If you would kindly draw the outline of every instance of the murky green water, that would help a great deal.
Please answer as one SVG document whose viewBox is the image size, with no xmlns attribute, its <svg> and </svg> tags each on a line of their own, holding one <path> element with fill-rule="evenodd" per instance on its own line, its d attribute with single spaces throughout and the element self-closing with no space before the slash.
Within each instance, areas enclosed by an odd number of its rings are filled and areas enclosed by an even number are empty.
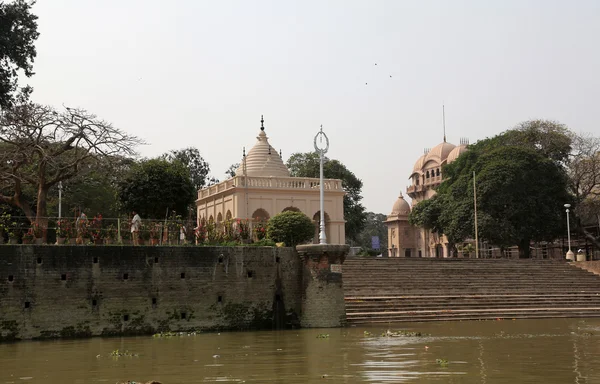
<svg viewBox="0 0 600 384">
<path fill-rule="evenodd" d="M 392 325 L 389 329 L 417 331 L 431 334 L 425 337 L 381 337 L 387 326 L 361 326 L 342 329 L 206 334 L 158 339 L 149 337 L 33 342 L 0 344 L 0 383 L 114 383 L 120 380 L 158 380 L 165 384 L 186 383 L 364 383 L 600 383 L 600 319 L 558 319 L 554 320 L 537 320 L 470 322 L 448 322 Z M 109 357 L 115 349 L 131 351 L 139 356 Z M 325 338 L 318 338 L 323 332 L 330 335 Z M 373 336 L 365 335 L 364 331 L 372 332 Z"/>
</svg>

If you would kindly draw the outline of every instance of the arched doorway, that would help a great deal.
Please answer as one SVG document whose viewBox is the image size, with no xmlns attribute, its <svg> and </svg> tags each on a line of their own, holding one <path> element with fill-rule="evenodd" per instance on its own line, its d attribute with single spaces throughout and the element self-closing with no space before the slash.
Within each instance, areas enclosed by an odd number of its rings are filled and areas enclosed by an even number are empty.
<svg viewBox="0 0 600 384">
<path fill-rule="evenodd" d="M 270 216 L 268 212 L 264 209 L 260 208 L 256 210 L 255 210 L 253 214 L 252 215 L 252 221 L 263 221 L 265 222 L 269 220 Z"/>
<path fill-rule="evenodd" d="M 301 210 L 299 208 L 291 206 L 285 208 L 281 211 L 283 212 L 290 211 L 297 212 L 301 212 Z"/>
<path fill-rule="evenodd" d="M 319 242 L 320 224 L 320 211 L 317 211 L 313 216 L 313 222 L 315 225 L 315 235 L 313 239 L 313 244 L 318 244 Z M 330 234 L 330 218 L 326 211 L 324 214 L 325 228 L 325 234 L 327 239 L 327 243 L 331 241 Z"/>
<path fill-rule="evenodd" d="M 228 210 L 226 214 L 226 221 L 228 221 L 232 220 L 232 214 L 230 210 Z"/>
<path fill-rule="evenodd" d="M 217 216 L 217 224 L 218 224 L 222 223 L 223 219 L 222 213 L 219 212 Z"/>
</svg>

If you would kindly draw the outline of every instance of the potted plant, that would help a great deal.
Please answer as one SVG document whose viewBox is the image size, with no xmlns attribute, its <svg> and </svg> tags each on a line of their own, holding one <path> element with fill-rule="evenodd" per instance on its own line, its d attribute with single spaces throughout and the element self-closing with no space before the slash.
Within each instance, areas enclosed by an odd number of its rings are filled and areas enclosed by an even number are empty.
<svg viewBox="0 0 600 384">
<path fill-rule="evenodd" d="M 35 237 L 34 232 L 32 228 L 31 228 L 23 235 L 22 240 L 23 244 L 32 244 L 33 241 Z"/>
<path fill-rule="evenodd" d="M 143 245 L 150 242 L 150 231 L 147 225 L 143 224 L 140 226 L 138 242 L 139 245 Z"/>
<path fill-rule="evenodd" d="M 202 244 L 206 241 L 207 233 L 207 225 L 206 220 L 205 218 L 201 218 L 201 219 L 198 226 L 194 229 L 194 233 L 195 241 L 197 245 Z"/>
<path fill-rule="evenodd" d="M 104 230 L 105 236 L 105 244 L 112 244 L 115 242 L 116 238 L 117 231 L 113 224 L 111 224 Z"/>
<path fill-rule="evenodd" d="M 33 222 L 31 225 L 30 231 L 31 231 L 33 235 L 35 240 L 35 244 L 42 244 L 43 241 L 42 236 L 43 238 L 43 233 L 42 228 L 37 222 Z"/>
<path fill-rule="evenodd" d="M 68 237 L 68 221 L 62 220 L 62 219 L 57 221 L 56 230 L 56 244 L 60 245 L 65 244 L 66 240 Z"/>
<path fill-rule="evenodd" d="M 258 241 L 264 240 L 266 238 L 267 228 L 264 222 L 262 221 L 257 221 L 253 226 L 253 230 L 254 238 Z"/>
<path fill-rule="evenodd" d="M 11 216 L 8 212 L 3 212 L 0 216 L 0 244 L 4 244 L 4 234 L 8 234 L 10 238 L 9 232 L 10 234 L 10 228 Z"/>
<path fill-rule="evenodd" d="M 237 222 L 237 230 L 240 240 L 241 238 L 242 243 L 250 243 L 251 240 L 250 235 L 250 228 L 249 224 L 247 220 L 242 220 L 238 219 Z"/>
<path fill-rule="evenodd" d="M 90 231 L 92 242 L 96 245 L 103 245 L 104 243 L 104 234 L 102 226 L 102 216 L 98 213 L 93 219 L 90 226 Z"/>
<path fill-rule="evenodd" d="M 161 225 L 158 223 L 151 223 L 150 226 L 149 237 L 150 241 L 150 245 L 154 246 L 159 244 L 160 235 L 161 231 Z"/>
</svg>

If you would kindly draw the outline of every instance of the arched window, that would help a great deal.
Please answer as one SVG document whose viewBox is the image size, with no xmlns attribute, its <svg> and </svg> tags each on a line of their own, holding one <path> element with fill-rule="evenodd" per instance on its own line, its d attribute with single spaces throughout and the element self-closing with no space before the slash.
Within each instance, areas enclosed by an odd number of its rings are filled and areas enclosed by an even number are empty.
<svg viewBox="0 0 600 384">
<path fill-rule="evenodd" d="M 282 210 L 282 212 L 290 211 L 297 212 L 301 212 L 301 210 L 299 208 L 291 206 L 289 206 Z"/>
<path fill-rule="evenodd" d="M 211 214 L 208 220 L 208 222 L 214 222 L 214 218 Z"/>
<path fill-rule="evenodd" d="M 436 176 L 440 176 L 440 170 L 439 167 L 436 171 Z"/>
<path fill-rule="evenodd" d="M 426 178 L 428 179 L 430 176 L 430 174 L 428 170 L 426 173 Z"/>
<path fill-rule="evenodd" d="M 226 220 L 228 221 L 232 219 L 232 214 L 230 210 L 228 210 L 226 214 Z"/>
<path fill-rule="evenodd" d="M 221 214 L 219 211 L 217 218 L 217 224 L 220 224 L 223 220 L 222 212 Z"/>
</svg>

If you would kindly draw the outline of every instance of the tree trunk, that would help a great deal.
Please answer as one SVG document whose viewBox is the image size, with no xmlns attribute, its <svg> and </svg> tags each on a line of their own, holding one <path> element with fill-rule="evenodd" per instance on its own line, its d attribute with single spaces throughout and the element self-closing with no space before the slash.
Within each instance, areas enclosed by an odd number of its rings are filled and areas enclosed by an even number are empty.
<svg viewBox="0 0 600 384">
<path fill-rule="evenodd" d="M 21 194 L 15 192 L 15 196 L 9 197 L 1 196 L 0 201 L 10 205 L 15 206 L 21 209 L 29 221 L 31 222 L 35 221 L 35 212 L 31 208 L 28 202 L 24 200 Z"/>
<path fill-rule="evenodd" d="M 47 240 L 48 219 L 47 214 L 47 200 L 48 188 L 40 186 L 38 190 L 37 206 L 35 222 L 39 227 L 42 231 L 42 237 L 44 242 L 48 241 Z"/>
<path fill-rule="evenodd" d="M 591 241 L 594 246 L 598 249 L 600 249 L 600 240 L 594 236 L 591 232 L 588 231 L 584 228 L 580 226 L 578 229 L 578 231 L 590 241 Z"/>
<path fill-rule="evenodd" d="M 530 241 L 528 240 L 522 240 L 518 245 L 519 254 L 519 258 L 522 259 L 526 258 L 530 258 Z"/>
</svg>

